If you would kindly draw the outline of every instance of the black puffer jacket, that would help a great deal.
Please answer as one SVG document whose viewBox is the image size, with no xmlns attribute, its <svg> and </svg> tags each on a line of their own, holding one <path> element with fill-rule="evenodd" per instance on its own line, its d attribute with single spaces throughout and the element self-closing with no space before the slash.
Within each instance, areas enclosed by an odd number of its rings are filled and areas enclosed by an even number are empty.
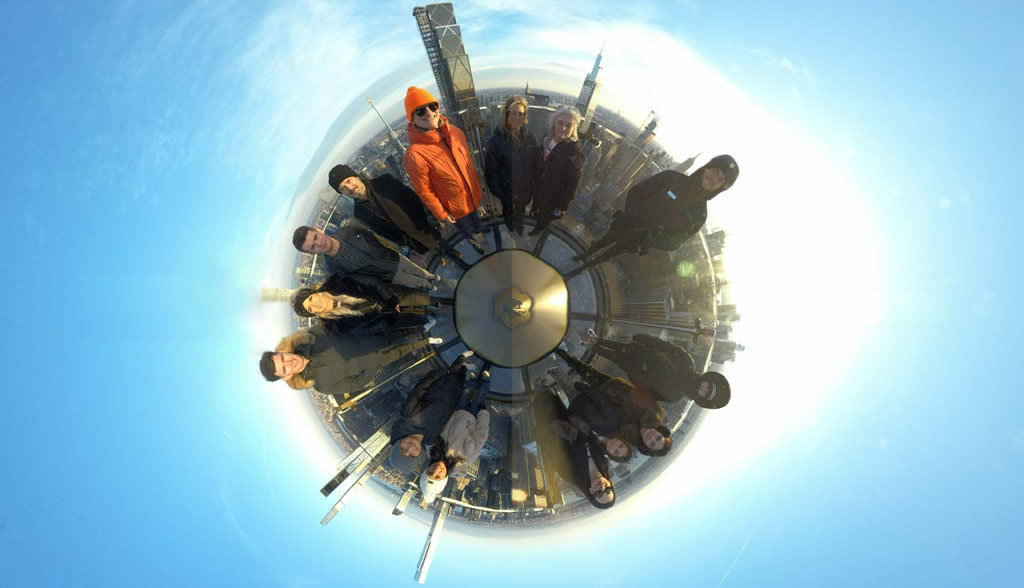
<svg viewBox="0 0 1024 588">
<path fill-rule="evenodd" d="M 485 164 L 485 178 L 488 189 L 500 199 L 504 210 L 508 210 L 512 203 L 524 208 L 531 202 L 533 195 L 534 170 L 536 163 L 536 155 L 538 148 L 537 138 L 524 127 L 518 143 L 513 141 L 505 132 L 499 129 L 493 134 L 488 142 Z"/>
<path fill-rule="evenodd" d="M 584 157 L 576 141 L 567 140 L 556 144 L 545 161 L 542 147 L 537 149 L 533 206 L 537 210 L 566 210 L 579 190 L 583 175 Z"/>
</svg>

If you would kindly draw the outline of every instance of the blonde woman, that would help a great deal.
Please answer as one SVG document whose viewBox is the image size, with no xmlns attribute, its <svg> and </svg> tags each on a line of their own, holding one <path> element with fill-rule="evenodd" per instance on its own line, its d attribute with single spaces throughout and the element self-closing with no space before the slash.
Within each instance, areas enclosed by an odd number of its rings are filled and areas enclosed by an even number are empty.
<svg viewBox="0 0 1024 588">
<path fill-rule="evenodd" d="M 538 146 L 537 139 L 527 128 L 528 118 L 528 102 L 523 96 L 511 96 L 505 103 L 503 123 L 494 133 L 487 144 L 485 166 L 485 179 L 489 190 L 498 197 L 502 204 L 502 209 L 505 223 L 511 231 L 522 234 L 523 228 L 522 220 L 526 208 L 532 200 L 535 159 Z"/>
<path fill-rule="evenodd" d="M 584 157 L 578 145 L 577 128 L 581 116 L 574 108 L 563 107 L 552 114 L 549 135 L 544 138 L 535 160 L 535 175 L 533 208 L 537 221 L 536 227 L 529 235 L 534 236 L 540 234 L 555 217 L 566 210 L 579 189 L 583 173 Z"/>
<path fill-rule="evenodd" d="M 392 285 L 372 276 L 339 273 L 330 276 L 327 281 L 316 290 L 305 288 L 296 291 L 292 297 L 293 310 L 301 317 L 319 317 L 330 332 L 354 335 L 370 335 L 417 329 L 429 323 L 429 306 L 436 302 L 422 291 Z"/>
</svg>

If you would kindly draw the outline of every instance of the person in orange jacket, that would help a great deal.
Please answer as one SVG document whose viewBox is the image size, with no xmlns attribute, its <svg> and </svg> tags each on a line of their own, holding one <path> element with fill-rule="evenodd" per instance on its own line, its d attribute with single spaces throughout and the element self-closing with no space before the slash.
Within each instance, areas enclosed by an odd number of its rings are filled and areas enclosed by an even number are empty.
<svg viewBox="0 0 1024 588">
<path fill-rule="evenodd" d="M 453 223 L 479 253 L 483 252 L 482 226 L 478 211 L 482 196 L 481 186 L 464 133 L 441 115 L 438 101 L 426 90 L 413 86 L 408 88 L 404 103 L 409 124 L 408 135 L 410 146 L 404 156 L 404 164 L 413 188 L 426 207 L 440 223 Z"/>
</svg>

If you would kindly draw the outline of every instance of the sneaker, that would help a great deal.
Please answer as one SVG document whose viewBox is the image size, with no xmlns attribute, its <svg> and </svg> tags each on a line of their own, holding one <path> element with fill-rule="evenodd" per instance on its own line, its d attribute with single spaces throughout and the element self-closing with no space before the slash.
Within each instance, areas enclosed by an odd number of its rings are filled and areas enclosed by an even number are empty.
<svg viewBox="0 0 1024 588">
<path fill-rule="evenodd" d="M 443 343 L 444 341 L 442 338 L 438 337 L 431 337 L 427 340 L 429 344 L 434 345 L 439 345 Z"/>
<path fill-rule="evenodd" d="M 462 358 L 467 359 L 472 356 L 476 353 L 472 350 L 468 350 L 460 354 Z"/>
<path fill-rule="evenodd" d="M 598 334 L 592 328 L 588 328 L 586 332 L 587 338 L 589 343 L 595 343 L 599 338 Z"/>
<path fill-rule="evenodd" d="M 431 319 L 423 325 L 423 328 L 424 332 L 427 332 L 434 327 L 437 323 L 436 319 L 431 318 Z"/>
</svg>

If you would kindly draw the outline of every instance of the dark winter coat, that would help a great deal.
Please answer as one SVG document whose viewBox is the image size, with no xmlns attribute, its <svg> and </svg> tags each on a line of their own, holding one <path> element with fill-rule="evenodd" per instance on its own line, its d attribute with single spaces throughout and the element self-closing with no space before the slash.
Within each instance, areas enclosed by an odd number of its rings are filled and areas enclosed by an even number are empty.
<svg viewBox="0 0 1024 588">
<path fill-rule="evenodd" d="M 655 427 L 663 424 L 664 411 L 657 403 L 649 391 L 639 389 L 623 378 L 613 378 L 601 386 L 598 390 L 614 408 L 619 420 L 619 435 L 636 448 L 642 446 L 642 440 L 639 432 L 642 427 Z"/>
<path fill-rule="evenodd" d="M 422 308 L 412 308 L 413 304 L 427 305 L 430 301 L 426 294 L 412 289 L 390 284 L 372 276 L 353 274 L 336 273 L 331 275 L 318 290 L 333 295 L 345 295 L 365 299 L 369 304 L 362 314 L 323 320 L 323 324 L 330 333 L 354 335 L 382 334 L 390 331 L 415 328 L 424 324 L 427 320 Z M 395 305 L 402 305 L 402 311 L 395 311 Z"/>
<path fill-rule="evenodd" d="M 543 147 L 536 149 L 533 208 L 537 210 L 566 210 L 580 188 L 583 174 L 584 157 L 576 141 L 566 140 L 556 144 L 545 161 Z"/>
<path fill-rule="evenodd" d="M 355 394 L 367 386 L 379 369 L 401 359 L 410 353 L 425 346 L 425 341 L 401 342 L 403 338 L 394 334 L 365 336 L 341 335 L 329 332 L 323 325 L 317 325 L 305 331 L 301 331 L 283 341 L 277 350 L 295 353 L 310 360 L 304 371 L 293 377 L 289 384 L 293 387 L 301 389 L 313 385 L 321 393 L 338 395 Z"/>
<path fill-rule="evenodd" d="M 392 280 L 398 268 L 399 258 L 398 252 L 383 243 L 373 232 L 357 226 L 347 225 L 340 228 L 333 238 L 339 241 L 339 251 L 333 255 L 323 255 L 328 273 L 340 272 L 373 276 L 388 282 Z"/>
<path fill-rule="evenodd" d="M 508 211 L 513 204 L 523 207 L 529 205 L 533 197 L 533 184 L 538 144 L 535 136 L 523 126 L 519 143 L 514 143 L 505 132 L 499 129 L 493 134 L 488 142 L 485 164 L 485 180 L 490 192 L 496 195 L 502 203 L 503 210 Z"/>
<path fill-rule="evenodd" d="M 571 472 L 566 472 L 562 475 L 568 474 L 573 482 L 596 508 L 608 508 L 614 504 L 614 500 L 606 505 L 600 505 L 590 497 L 590 490 L 591 482 L 588 459 L 592 457 L 599 473 L 611 482 L 610 464 L 602 446 L 594 435 L 580 435 L 574 443 L 566 442 Z"/>
<path fill-rule="evenodd" d="M 697 389 L 699 378 L 693 357 L 685 350 L 675 344 L 644 334 L 637 334 L 632 336 L 632 342 L 629 347 L 632 360 L 628 364 L 618 366 L 627 372 L 629 378 L 635 385 L 647 387 L 656 399 L 667 402 L 677 402 Z"/>
<path fill-rule="evenodd" d="M 671 170 L 663 171 L 638 183 L 628 192 L 624 211 L 616 217 L 611 230 L 621 233 L 635 233 L 642 236 L 641 250 L 649 247 L 669 251 L 677 249 L 691 236 L 700 230 L 707 218 L 707 201 L 726 189 L 728 185 L 714 192 L 705 192 L 699 181 L 705 166 L 689 175 Z"/>
<path fill-rule="evenodd" d="M 455 410 L 465 384 L 465 370 L 458 370 L 453 373 L 443 370 L 434 370 L 425 376 L 410 393 L 402 409 L 400 417 L 392 426 L 391 439 L 395 441 L 413 434 L 423 434 L 423 445 L 433 445 L 438 442 L 442 430 Z"/>
<path fill-rule="evenodd" d="M 437 249 L 441 238 L 439 230 L 429 223 L 426 212 L 419 198 L 414 191 L 390 174 L 385 174 L 364 182 L 367 190 L 365 200 L 356 200 L 354 211 L 355 218 L 367 225 L 371 230 L 394 243 L 407 246 L 418 253 L 423 253 Z"/>
<path fill-rule="evenodd" d="M 620 422 L 616 408 L 605 394 L 587 384 L 581 382 L 576 385 L 578 393 L 568 407 L 568 416 L 575 416 L 587 424 L 592 431 L 605 436 L 614 436 L 619 434 Z"/>
</svg>

